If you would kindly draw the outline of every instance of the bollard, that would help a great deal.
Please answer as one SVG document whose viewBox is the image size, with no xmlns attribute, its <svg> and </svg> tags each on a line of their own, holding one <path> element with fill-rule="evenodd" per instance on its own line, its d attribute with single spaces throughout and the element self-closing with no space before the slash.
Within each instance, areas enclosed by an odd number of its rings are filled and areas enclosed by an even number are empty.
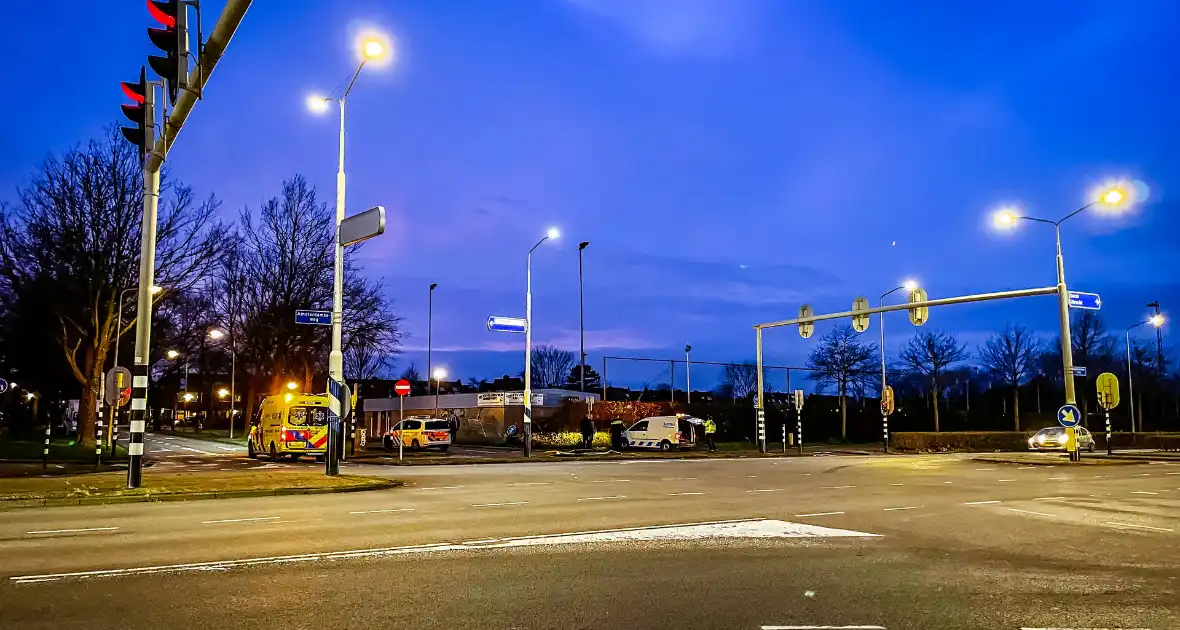
<svg viewBox="0 0 1180 630">
<path fill-rule="evenodd" d="M 782 435 L 783 453 L 785 454 L 787 451 L 787 427 L 786 423 L 782 423 Z"/>
<path fill-rule="evenodd" d="M 102 453 L 102 449 L 104 434 L 103 416 L 102 416 L 101 408 L 98 413 L 96 428 L 97 433 L 96 452 L 96 467 L 101 467 Z"/>
<path fill-rule="evenodd" d="M 889 454 L 889 440 L 888 419 L 887 415 L 883 417 L 883 438 L 884 452 Z"/>
<path fill-rule="evenodd" d="M 1105 412 L 1105 428 L 1106 432 L 1107 454 L 1112 455 L 1112 439 L 1111 422 L 1108 408 Z"/>
<path fill-rule="evenodd" d="M 47 467 L 49 452 L 51 432 L 51 427 L 48 421 L 45 427 L 45 435 L 43 453 L 43 469 Z"/>
<path fill-rule="evenodd" d="M 798 447 L 798 451 L 799 455 L 803 455 L 803 440 L 802 431 L 801 414 L 797 414 L 797 433 L 796 442 Z"/>
</svg>

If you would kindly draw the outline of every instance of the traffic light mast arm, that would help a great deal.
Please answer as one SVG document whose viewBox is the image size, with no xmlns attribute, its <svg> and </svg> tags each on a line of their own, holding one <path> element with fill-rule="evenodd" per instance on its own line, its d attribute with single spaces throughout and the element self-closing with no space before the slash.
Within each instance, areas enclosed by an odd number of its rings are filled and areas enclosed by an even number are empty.
<svg viewBox="0 0 1180 630">
<path fill-rule="evenodd" d="M 251 4 L 251 0 L 228 0 L 225 7 L 201 52 L 199 62 L 194 68 L 189 84 L 196 90 L 186 90 L 181 92 L 171 113 L 165 123 L 164 130 L 150 154 L 146 166 L 147 170 L 154 172 L 160 169 L 162 162 L 162 156 L 166 154 L 186 120 L 219 60 L 222 56 Z"/>
</svg>

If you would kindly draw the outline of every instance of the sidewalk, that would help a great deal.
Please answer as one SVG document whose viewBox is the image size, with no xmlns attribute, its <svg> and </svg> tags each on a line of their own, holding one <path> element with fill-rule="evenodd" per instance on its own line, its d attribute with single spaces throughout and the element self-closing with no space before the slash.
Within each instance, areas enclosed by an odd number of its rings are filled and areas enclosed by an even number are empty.
<svg viewBox="0 0 1180 630">
<path fill-rule="evenodd" d="M 402 484 L 389 479 L 349 475 L 327 476 L 317 472 L 293 471 L 262 471 L 254 469 L 237 472 L 145 472 L 143 486 L 135 489 L 126 489 L 126 472 L 111 472 L 77 476 L 27 477 L 0 479 L 0 511 L 11 508 L 208 499 L 363 491 L 392 488 Z"/>
</svg>

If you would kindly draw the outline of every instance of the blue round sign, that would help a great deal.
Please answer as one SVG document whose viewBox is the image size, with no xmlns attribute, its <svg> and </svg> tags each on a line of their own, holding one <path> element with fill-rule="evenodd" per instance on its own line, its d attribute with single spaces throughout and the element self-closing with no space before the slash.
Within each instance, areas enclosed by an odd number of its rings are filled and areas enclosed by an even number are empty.
<svg viewBox="0 0 1180 630">
<path fill-rule="evenodd" d="M 0 379 L 0 394 L 2 394 L 6 392 L 8 388 L 8 382 L 3 379 Z"/>
<path fill-rule="evenodd" d="M 1065 404 L 1057 411 L 1057 419 L 1060 425 L 1064 427 L 1075 427 L 1079 425 L 1081 421 L 1081 413 L 1077 406 L 1072 404 Z"/>
</svg>

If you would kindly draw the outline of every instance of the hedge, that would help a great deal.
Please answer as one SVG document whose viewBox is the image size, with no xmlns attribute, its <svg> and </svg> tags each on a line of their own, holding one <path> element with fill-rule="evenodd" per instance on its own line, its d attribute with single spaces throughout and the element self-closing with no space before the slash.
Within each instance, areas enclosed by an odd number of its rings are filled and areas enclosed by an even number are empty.
<svg viewBox="0 0 1180 630">
<path fill-rule="evenodd" d="M 997 431 L 985 432 L 898 432 L 890 435 L 890 445 L 894 450 L 923 452 L 972 451 L 1019 451 L 1028 449 L 1028 440 L 1033 432 L 1005 432 Z"/>
</svg>

